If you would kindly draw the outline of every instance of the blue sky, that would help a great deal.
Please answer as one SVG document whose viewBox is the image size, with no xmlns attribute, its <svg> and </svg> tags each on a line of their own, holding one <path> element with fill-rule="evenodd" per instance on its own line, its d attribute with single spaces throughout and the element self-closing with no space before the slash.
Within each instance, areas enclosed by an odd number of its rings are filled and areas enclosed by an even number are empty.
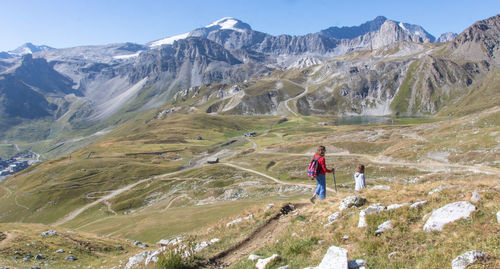
<svg viewBox="0 0 500 269">
<path fill-rule="evenodd" d="M 420 25 L 435 36 L 447 31 L 460 32 L 475 22 L 500 13 L 500 0 L 463 1 L 433 0 L 407 1 L 359 0 L 355 1 L 315 0 L 187 0 L 170 1 L 148 0 L 136 1 L 126 0 L 0 0 L 0 51 L 13 49 L 27 41 L 38 45 L 43 44 L 59 48 L 83 45 L 95 45 L 122 42 L 144 43 L 165 37 L 186 32 L 198 27 L 204 26 L 222 17 L 235 17 L 251 25 L 253 29 L 272 34 L 302 34 L 314 32 L 333 26 L 347 26 L 358 25 L 381 15 L 391 19 Z"/>
</svg>

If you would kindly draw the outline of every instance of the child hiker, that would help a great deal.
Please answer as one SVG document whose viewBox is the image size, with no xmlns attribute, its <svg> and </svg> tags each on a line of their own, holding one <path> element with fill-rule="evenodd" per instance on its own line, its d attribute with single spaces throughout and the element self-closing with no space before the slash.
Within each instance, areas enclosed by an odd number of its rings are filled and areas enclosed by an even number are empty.
<svg viewBox="0 0 500 269">
<path fill-rule="evenodd" d="M 364 188 L 366 188 L 364 172 L 365 166 L 362 164 L 358 164 L 354 177 L 355 181 L 355 191 L 359 191 Z"/>
<path fill-rule="evenodd" d="M 324 200 L 326 193 L 326 178 L 325 173 L 332 173 L 334 169 L 330 170 L 326 168 L 325 156 L 326 150 L 324 146 L 319 146 L 316 153 L 311 161 L 310 170 L 312 165 L 315 165 L 316 169 L 315 170 L 317 186 L 314 195 L 310 199 L 311 203 L 315 202 L 316 198 L 319 198 L 319 200 Z"/>
</svg>

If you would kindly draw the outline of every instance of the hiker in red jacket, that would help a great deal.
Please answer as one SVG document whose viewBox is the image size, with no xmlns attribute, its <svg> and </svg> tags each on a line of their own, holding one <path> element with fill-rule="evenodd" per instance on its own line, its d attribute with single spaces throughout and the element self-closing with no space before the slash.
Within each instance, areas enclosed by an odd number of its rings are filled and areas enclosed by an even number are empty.
<svg viewBox="0 0 500 269">
<path fill-rule="evenodd" d="M 321 200 L 325 199 L 326 191 L 326 178 L 325 174 L 327 173 L 331 173 L 335 170 L 334 169 L 330 170 L 326 168 L 326 164 L 324 156 L 326 152 L 326 148 L 323 146 L 319 146 L 317 150 L 317 152 L 314 156 L 313 159 L 318 159 L 317 178 L 316 176 L 317 185 L 316 190 L 314 194 L 310 199 L 311 202 L 314 203 L 317 197 Z"/>
</svg>

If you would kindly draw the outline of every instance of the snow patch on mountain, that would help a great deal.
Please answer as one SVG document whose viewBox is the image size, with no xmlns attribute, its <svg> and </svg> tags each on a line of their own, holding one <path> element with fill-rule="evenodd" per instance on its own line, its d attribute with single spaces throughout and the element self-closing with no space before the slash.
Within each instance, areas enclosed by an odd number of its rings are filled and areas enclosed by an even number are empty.
<svg viewBox="0 0 500 269">
<path fill-rule="evenodd" d="M 218 25 L 219 29 L 227 29 L 242 32 L 245 30 L 240 27 L 238 27 L 238 24 L 240 24 L 240 21 L 235 19 L 231 17 L 225 17 L 210 24 L 204 27 L 206 28 L 210 28 Z"/>
<path fill-rule="evenodd" d="M 163 45 L 170 45 L 174 43 L 175 41 L 187 38 L 189 36 L 189 32 L 187 33 L 181 34 L 166 38 L 155 41 L 150 44 L 150 47 L 157 47 Z"/>
<path fill-rule="evenodd" d="M 142 51 L 139 51 L 133 54 L 119 55 L 113 56 L 114 59 L 128 59 L 137 57 Z"/>
</svg>

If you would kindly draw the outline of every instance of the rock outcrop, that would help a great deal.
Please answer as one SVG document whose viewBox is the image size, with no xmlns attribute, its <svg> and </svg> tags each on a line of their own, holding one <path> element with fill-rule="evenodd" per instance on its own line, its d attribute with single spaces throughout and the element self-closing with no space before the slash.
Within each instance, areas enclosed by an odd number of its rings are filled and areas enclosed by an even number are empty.
<svg viewBox="0 0 500 269">
<path fill-rule="evenodd" d="M 353 207 L 359 207 L 365 204 L 366 203 L 366 199 L 358 195 L 352 195 L 354 196 L 350 196 L 344 199 L 339 206 L 339 210 L 342 211 L 348 208 Z"/>
<path fill-rule="evenodd" d="M 485 253 L 481 251 L 473 250 L 472 251 L 468 251 L 455 258 L 452 262 L 452 269 L 465 269 L 470 265 L 484 258 L 485 257 Z"/>
<path fill-rule="evenodd" d="M 461 201 L 457 202 L 451 203 L 433 211 L 431 215 L 424 225 L 423 229 L 428 232 L 433 231 L 442 231 L 444 226 L 445 225 L 453 222 L 463 218 L 468 218 L 472 212 L 476 211 L 476 207 L 470 203 L 466 201 Z"/>
<path fill-rule="evenodd" d="M 273 261 L 281 259 L 279 258 L 281 257 L 277 254 L 273 254 L 273 255 L 267 258 L 263 259 L 258 259 L 256 266 L 256 269 L 265 269 L 268 263 L 273 262 Z"/>
</svg>

